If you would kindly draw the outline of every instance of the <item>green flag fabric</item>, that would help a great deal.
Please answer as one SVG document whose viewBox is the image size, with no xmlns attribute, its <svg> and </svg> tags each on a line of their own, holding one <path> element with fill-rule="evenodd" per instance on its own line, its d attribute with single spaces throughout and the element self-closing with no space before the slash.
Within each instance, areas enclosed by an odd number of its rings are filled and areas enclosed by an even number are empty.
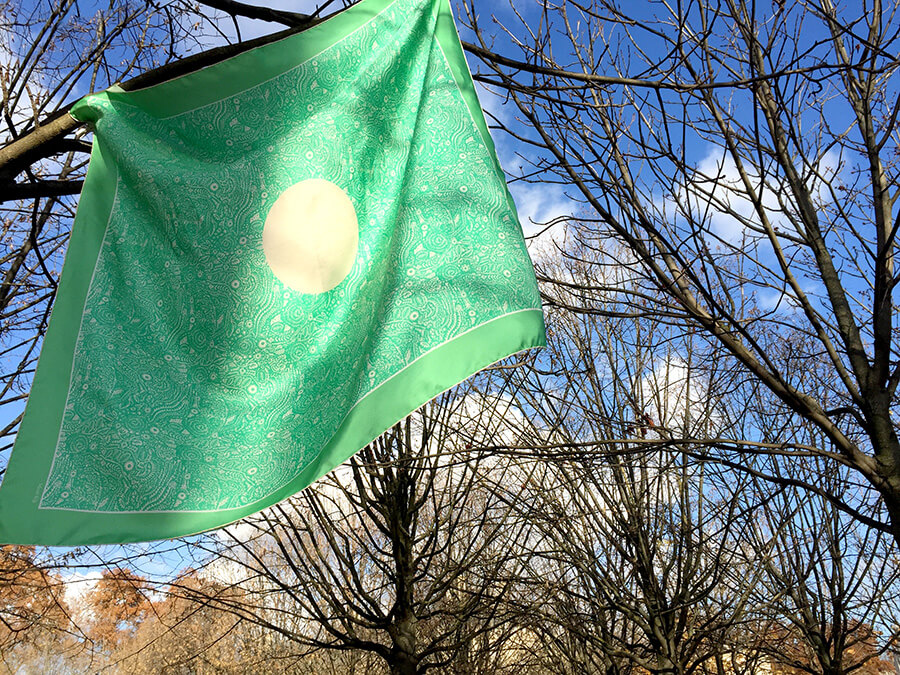
<svg viewBox="0 0 900 675">
<path fill-rule="evenodd" d="M 225 525 L 294 494 L 332 469 L 414 409 L 473 373 L 519 350 L 545 344 L 538 289 L 517 217 L 490 139 L 446 0 L 365 0 L 311 29 L 169 82 L 134 92 L 111 90 L 82 99 L 71 112 L 95 131 L 92 155 L 51 320 L 25 414 L 0 492 L 0 542 L 71 545 L 141 541 L 186 535 Z"/>
</svg>

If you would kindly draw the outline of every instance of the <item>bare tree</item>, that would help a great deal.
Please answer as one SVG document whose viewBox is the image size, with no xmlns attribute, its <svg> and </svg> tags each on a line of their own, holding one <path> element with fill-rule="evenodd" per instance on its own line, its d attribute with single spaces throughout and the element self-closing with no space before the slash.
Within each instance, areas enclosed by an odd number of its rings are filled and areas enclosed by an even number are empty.
<svg viewBox="0 0 900 675">
<path fill-rule="evenodd" d="M 633 3 L 604 0 L 510 5 L 504 24 L 505 40 L 479 19 L 477 2 L 466 3 L 468 24 L 478 37 L 484 69 L 478 78 L 502 91 L 515 106 L 519 121 L 508 130 L 533 148 L 528 179 L 563 183 L 587 213 L 576 233 L 585 246 L 599 248 L 611 237 L 625 246 L 645 287 L 621 302 L 617 312 L 647 311 L 640 298 L 660 292 L 659 313 L 718 342 L 753 381 L 770 390 L 790 413 L 817 426 L 825 443 L 815 453 L 854 470 L 881 499 L 878 505 L 843 502 L 837 495 L 828 495 L 849 514 L 900 539 L 900 443 L 896 423 L 900 363 L 896 327 L 897 102 L 893 77 L 898 66 L 900 18 L 897 5 L 876 0 L 839 7 L 831 1 L 751 3 L 742 0 Z M 810 451 L 776 440 L 780 454 Z M 821 486 L 791 475 L 793 483 L 818 492 Z M 817 377 L 806 377 L 800 364 L 814 364 Z"/>
<path fill-rule="evenodd" d="M 896 544 L 889 535 L 864 527 L 819 496 L 758 484 L 745 492 L 755 506 L 754 525 L 748 532 L 747 542 L 756 550 L 755 560 L 764 573 L 754 591 L 764 614 L 752 638 L 770 663 L 797 673 L 833 675 L 877 671 L 886 667 L 881 657 L 897 646 L 900 636 L 894 623 L 900 608 L 900 568 L 897 564 Z M 846 469 L 825 466 L 815 457 L 803 469 L 815 480 L 828 483 L 831 493 L 852 489 L 845 477 Z"/>
<path fill-rule="evenodd" d="M 295 497 L 226 531 L 230 542 L 211 548 L 217 568 L 226 568 L 246 595 L 239 602 L 195 593 L 194 598 L 265 627 L 302 648 L 372 653 L 393 673 L 456 672 L 504 673 L 504 643 L 508 638 L 508 620 L 501 601 L 517 577 L 518 555 L 529 526 L 510 517 L 512 497 L 508 489 L 501 498 L 488 487 L 503 482 L 511 470 L 500 461 L 480 460 L 465 447 L 477 442 L 494 444 L 505 432 L 504 415 L 509 399 L 453 393 L 426 407 L 393 428 L 353 457 L 346 466 Z"/>
<path fill-rule="evenodd" d="M 571 248 L 564 263 L 545 262 L 543 272 L 565 279 L 565 283 L 544 286 L 546 295 L 564 305 L 572 302 L 574 293 L 593 313 L 558 309 L 548 313 L 552 345 L 522 392 L 530 392 L 536 435 L 531 442 L 543 456 L 540 477 L 529 483 L 533 493 L 516 505 L 523 517 L 537 526 L 542 536 L 531 557 L 548 590 L 545 601 L 526 610 L 539 616 L 546 643 L 570 665 L 563 672 L 608 673 L 632 672 L 689 674 L 730 658 L 736 649 L 736 638 L 750 613 L 753 587 L 760 576 L 742 545 L 750 525 L 738 497 L 748 477 L 694 458 L 693 449 L 673 442 L 671 438 L 714 434 L 727 424 L 726 372 L 714 382 L 704 379 L 699 364 L 716 360 L 703 344 L 649 318 L 604 316 L 635 281 L 611 267 L 604 276 L 614 292 L 594 292 L 589 299 L 583 289 L 603 261 L 589 250 Z M 747 648 L 741 658 L 753 657 Z"/>
</svg>

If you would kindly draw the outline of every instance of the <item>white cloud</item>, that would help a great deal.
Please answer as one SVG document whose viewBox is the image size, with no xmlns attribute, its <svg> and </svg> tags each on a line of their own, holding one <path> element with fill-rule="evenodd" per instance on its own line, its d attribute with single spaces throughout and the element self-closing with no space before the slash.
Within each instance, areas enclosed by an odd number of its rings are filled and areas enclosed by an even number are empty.
<svg viewBox="0 0 900 675">
<path fill-rule="evenodd" d="M 516 203 L 521 226 L 533 259 L 541 259 L 552 256 L 559 249 L 565 249 L 569 232 L 568 223 L 573 214 L 575 204 L 566 197 L 561 188 L 555 185 L 547 183 L 536 184 L 512 183 L 509 188 Z"/>
<path fill-rule="evenodd" d="M 758 220 L 753 202 L 750 198 L 741 177 L 741 173 L 733 159 L 717 148 L 713 148 L 709 154 L 697 165 L 693 180 L 688 187 L 687 199 L 693 216 L 708 219 L 712 235 L 727 243 L 736 244 L 746 236 L 745 222 Z M 764 185 L 757 174 L 751 174 L 750 179 L 769 217 L 776 218 L 779 207 L 775 193 Z"/>
<path fill-rule="evenodd" d="M 225 542 L 230 543 L 234 541 L 247 542 L 257 537 L 259 533 L 258 528 L 248 519 L 243 519 L 221 528 L 215 531 L 215 536 L 219 539 Z"/>
<path fill-rule="evenodd" d="M 505 98 L 493 89 L 480 82 L 475 82 L 476 93 L 483 111 L 485 112 L 486 121 L 489 127 L 493 123 L 498 122 L 506 126 L 512 121 L 512 117 L 509 112 Z M 500 140 L 496 136 L 492 134 L 492 137 L 496 144 Z"/>
<path fill-rule="evenodd" d="M 230 587 L 240 585 L 248 579 L 248 568 L 239 562 L 225 557 L 218 557 L 197 571 L 197 576 L 208 582 Z"/>
<path fill-rule="evenodd" d="M 744 160 L 743 167 L 750 185 L 749 192 L 735 160 L 719 146 L 710 146 L 708 154 L 696 165 L 694 173 L 683 192 L 674 196 L 681 209 L 689 211 L 693 219 L 706 223 L 713 238 L 732 246 L 761 235 L 752 229 L 761 225 L 757 208 L 751 197 L 754 193 L 769 220 L 776 229 L 791 229 L 788 215 L 796 209 L 790 198 L 791 193 L 781 172 L 772 175 Z M 814 168 L 803 171 L 815 203 L 822 205 L 832 202 L 828 184 L 839 175 L 842 163 L 837 152 L 827 151 Z"/>
<path fill-rule="evenodd" d="M 560 186 L 550 183 L 511 182 L 509 188 L 516 204 L 520 222 L 532 258 L 536 260 L 550 257 L 566 245 L 568 219 L 572 217 L 576 204 L 567 197 Z M 521 126 L 514 113 L 515 107 L 507 102 L 503 95 L 477 81 L 475 85 L 480 105 L 484 111 L 488 126 L 497 123 L 509 128 Z M 505 133 L 493 130 L 492 137 L 501 165 L 509 173 L 514 173 L 513 168 L 522 165 L 532 165 L 531 161 L 521 156 L 522 145 Z"/>
<path fill-rule="evenodd" d="M 723 422 L 721 411 L 717 411 L 710 382 L 686 360 L 677 354 L 670 354 L 655 363 L 650 373 L 642 379 L 641 392 L 647 414 L 652 418 L 649 423 L 655 426 L 661 426 L 677 435 L 691 436 L 697 434 L 717 435 L 717 429 Z"/>
<path fill-rule="evenodd" d="M 99 571 L 92 571 L 85 573 L 74 572 L 61 575 L 61 581 L 64 586 L 63 593 L 63 599 L 68 607 L 71 614 L 77 625 L 84 625 L 90 622 L 93 618 L 85 602 L 86 597 L 96 586 L 103 574 Z"/>
<path fill-rule="evenodd" d="M 70 604 L 82 597 L 93 589 L 102 577 L 101 571 L 92 571 L 84 574 L 77 572 L 62 576 L 62 581 L 65 586 L 64 595 L 66 602 Z"/>
</svg>

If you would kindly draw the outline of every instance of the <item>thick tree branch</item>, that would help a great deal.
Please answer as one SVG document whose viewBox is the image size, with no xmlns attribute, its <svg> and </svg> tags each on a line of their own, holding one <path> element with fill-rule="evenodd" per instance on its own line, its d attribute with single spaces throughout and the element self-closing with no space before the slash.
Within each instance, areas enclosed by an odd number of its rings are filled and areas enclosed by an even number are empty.
<svg viewBox="0 0 900 675">
<path fill-rule="evenodd" d="M 80 123 L 67 113 L 74 101 L 50 116 L 36 128 L 0 149 L 0 195 L 15 189 L 13 179 L 34 163 L 57 152 L 64 137 L 79 127 Z M 294 27 L 242 43 L 218 47 L 199 53 L 146 72 L 119 85 L 123 90 L 130 91 L 155 85 L 215 64 L 249 50 L 281 39 L 306 29 L 318 22 L 316 18 Z M 39 196 L 51 196 L 50 192 Z"/>
<path fill-rule="evenodd" d="M 240 16 L 250 19 L 279 23 L 291 27 L 297 27 L 309 23 L 313 17 L 309 15 L 300 13 L 280 10 L 248 4 L 234 0 L 202 0 L 201 4 L 224 12 L 232 16 Z"/>
<path fill-rule="evenodd" d="M 83 186 L 83 181 L 53 180 L 41 180 L 29 183 L 16 183 L 0 185 L 0 203 L 10 201 L 25 199 L 56 197 L 67 195 L 79 194 Z"/>
</svg>

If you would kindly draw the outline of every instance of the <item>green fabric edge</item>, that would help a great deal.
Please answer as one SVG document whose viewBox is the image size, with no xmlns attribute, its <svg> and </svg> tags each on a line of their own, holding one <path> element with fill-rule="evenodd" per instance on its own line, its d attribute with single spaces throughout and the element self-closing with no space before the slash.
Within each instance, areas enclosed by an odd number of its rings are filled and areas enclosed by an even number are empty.
<svg viewBox="0 0 900 675">
<path fill-rule="evenodd" d="M 35 509 L 43 491 L 57 443 L 71 378 L 75 347 L 80 330 L 85 302 L 114 203 L 117 179 L 115 168 L 106 161 L 101 142 L 95 136 L 82 196 L 89 195 L 88 200 L 80 199 L 62 270 L 61 277 L 25 411 L 0 489 L 0 541 L 6 541 L 5 527 L 14 521 L 17 528 L 23 513 Z M 28 533 L 27 539 L 33 538 L 35 533 Z"/>
<path fill-rule="evenodd" d="M 440 0 L 441 4 L 437 21 L 435 32 L 438 42 L 441 47 L 455 81 L 475 123 L 480 132 L 485 143 L 490 151 L 495 167 L 502 177 L 504 174 L 497 158 L 496 149 L 489 131 L 475 88 L 474 83 L 461 44 L 448 0 Z"/>
<path fill-rule="evenodd" d="M 517 213 L 516 205 L 508 186 L 505 173 L 499 161 L 495 145 L 489 131 L 485 116 L 476 92 L 473 80 L 465 56 L 450 6 L 449 0 L 440 0 L 441 4 L 435 30 L 436 38 L 446 59 L 459 90 L 487 147 L 497 174 L 503 179 L 508 203 L 513 212 Z M 523 245 L 523 250 L 527 250 Z"/>
<path fill-rule="evenodd" d="M 90 98 L 94 96 L 106 96 L 111 100 L 139 106 L 149 114 L 159 117 L 170 117 L 207 105 L 254 87 L 267 80 L 278 76 L 312 58 L 362 26 L 393 3 L 396 0 L 363 0 L 356 5 L 308 29 L 247 51 L 207 67 L 146 88 L 126 92 L 116 88 L 88 96 L 75 103 L 70 112 L 77 119 L 86 122 L 96 121 Z"/>
<path fill-rule="evenodd" d="M 7 493 L 0 505 L 0 542 L 65 546 L 136 542 L 184 536 L 224 526 L 276 503 L 301 490 L 345 461 L 372 440 L 417 408 L 475 373 L 516 352 L 546 344 L 543 316 L 541 309 L 524 309 L 489 321 L 447 342 L 422 356 L 361 400 L 349 413 L 338 430 L 316 459 L 291 482 L 262 500 L 238 509 L 198 513 L 145 513 L 111 514 L 78 512 L 50 509 L 38 511 L 31 501 L 15 506 L 14 492 Z"/>
</svg>

